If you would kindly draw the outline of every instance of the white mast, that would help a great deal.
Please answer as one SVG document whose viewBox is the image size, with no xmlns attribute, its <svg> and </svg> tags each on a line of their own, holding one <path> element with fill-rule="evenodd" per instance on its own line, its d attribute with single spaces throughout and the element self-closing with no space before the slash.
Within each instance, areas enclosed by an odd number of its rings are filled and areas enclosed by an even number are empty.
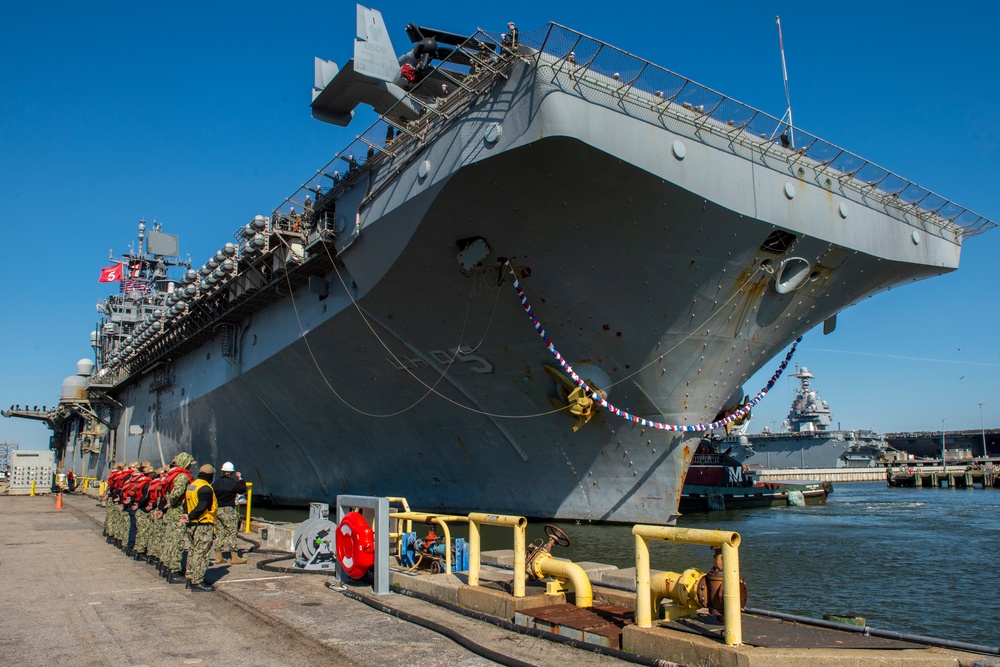
<svg viewBox="0 0 1000 667">
<path fill-rule="evenodd" d="M 780 16 L 776 16 L 776 22 L 778 27 L 779 39 L 779 45 L 781 56 L 783 75 L 784 88 L 787 106 L 786 111 L 781 120 L 784 122 L 787 116 L 789 146 L 794 146 L 793 124 L 787 71 L 780 20 Z"/>
</svg>

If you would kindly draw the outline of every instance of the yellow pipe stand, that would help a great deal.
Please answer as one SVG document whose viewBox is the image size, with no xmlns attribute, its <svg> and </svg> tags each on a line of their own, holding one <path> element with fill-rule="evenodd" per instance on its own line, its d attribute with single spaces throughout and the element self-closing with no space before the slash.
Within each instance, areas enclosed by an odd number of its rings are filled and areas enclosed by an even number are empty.
<svg viewBox="0 0 1000 667">
<path fill-rule="evenodd" d="M 523 517 L 478 513 L 472 513 L 468 515 L 469 525 L 469 549 L 470 553 L 468 579 L 468 586 L 479 586 L 480 563 L 481 557 L 480 524 L 512 527 L 514 531 L 514 576 L 513 595 L 516 599 L 525 597 L 525 583 L 526 579 L 525 562 L 525 550 L 527 520 Z"/>
<path fill-rule="evenodd" d="M 742 625 L 740 601 L 739 567 L 738 548 L 741 538 L 737 532 L 679 528 L 666 526 L 634 525 L 632 532 L 635 537 L 636 555 L 636 625 L 642 628 L 652 627 L 652 595 L 650 577 L 650 560 L 647 540 L 654 539 L 722 548 L 723 565 L 724 635 L 726 645 L 738 645 L 742 643 Z"/>
<path fill-rule="evenodd" d="M 247 501 L 246 508 L 245 527 L 244 532 L 250 532 L 251 528 L 251 512 L 252 490 L 253 485 L 252 482 L 246 482 L 247 488 Z"/>
</svg>

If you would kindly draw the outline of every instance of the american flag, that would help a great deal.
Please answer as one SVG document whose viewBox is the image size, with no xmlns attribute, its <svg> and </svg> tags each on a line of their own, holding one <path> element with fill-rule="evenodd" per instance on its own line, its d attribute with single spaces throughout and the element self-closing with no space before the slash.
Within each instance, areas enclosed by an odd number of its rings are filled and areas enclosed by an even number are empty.
<svg viewBox="0 0 1000 667">
<path fill-rule="evenodd" d="M 123 279 L 120 283 L 120 292 L 125 293 L 137 291 L 146 293 L 150 291 L 150 286 L 147 282 L 140 280 Z"/>
</svg>

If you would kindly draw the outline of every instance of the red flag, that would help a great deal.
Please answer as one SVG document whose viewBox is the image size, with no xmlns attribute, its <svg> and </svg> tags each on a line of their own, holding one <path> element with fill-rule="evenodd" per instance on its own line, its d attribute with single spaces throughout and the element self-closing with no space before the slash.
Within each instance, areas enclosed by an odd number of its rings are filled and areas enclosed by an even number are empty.
<svg viewBox="0 0 1000 667">
<path fill-rule="evenodd" d="M 119 263 L 111 267 L 106 267 L 101 270 L 101 274 L 98 282 L 116 282 L 121 280 L 123 276 L 123 263 Z"/>
</svg>

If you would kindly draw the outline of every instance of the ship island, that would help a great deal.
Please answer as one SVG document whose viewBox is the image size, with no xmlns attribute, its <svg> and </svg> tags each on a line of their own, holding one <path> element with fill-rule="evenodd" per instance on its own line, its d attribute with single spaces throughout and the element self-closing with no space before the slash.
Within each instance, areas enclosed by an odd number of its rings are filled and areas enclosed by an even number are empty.
<svg viewBox="0 0 1000 667">
<path fill-rule="evenodd" d="M 159 224 L 139 223 L 138 235 L 116 264 L 118 291 L 98 304 L 101 320 L 90 334 L 95 357 L 81 360 L 52 410 L 5 410 L 4 416 L 40 419 L 48 423 L 59 464 L 102 478 L 113 461 L 145 460 L 164 465 L 183 450 L 202 462 L 239 460 L 255 492 L 283 505 L 331 502 L 339 494 L 402 496 L 425 511 L 482 510 L 523 516 L 610 522 L 674 523 L 686 474 L 701 439 L 744 419 L 789 363 L 797 338 L 817 327 L 833 332 L 838 312 L 874 294 L 958 269 L 963 241 L 996 225 L 982 216 L 795 126 L 606 43 L 555 23 L 533 30 L 451 32 L 409 24 L 403 31 L 411 44 L 398 56 L 380 12 L 359 6 L 353 57 L 343 65 L 317 58 L 311 112 L 318 121 L 347 126 L 359 105 L 373 108 L 378 119 L 304 181 L 274 209 L 252 217 L 199 266 L 180 259 L 178 237 Z M 744 386 L 762 368 L 775 371 L 766 388 Z"/>
</svg>

